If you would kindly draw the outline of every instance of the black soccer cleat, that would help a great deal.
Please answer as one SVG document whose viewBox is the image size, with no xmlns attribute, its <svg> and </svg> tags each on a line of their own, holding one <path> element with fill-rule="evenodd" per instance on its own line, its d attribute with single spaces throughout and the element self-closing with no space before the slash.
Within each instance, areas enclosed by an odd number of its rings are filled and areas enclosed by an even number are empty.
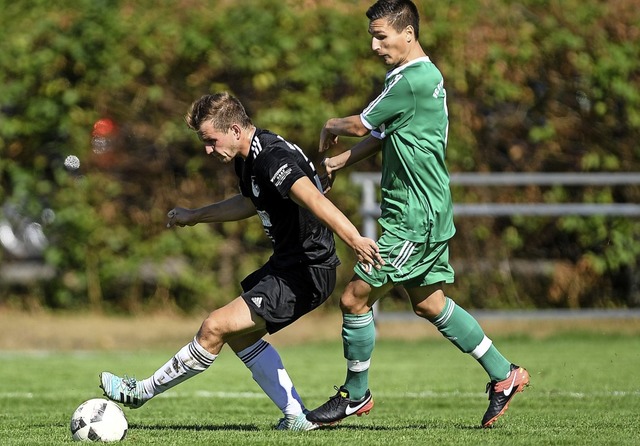
<svg viewBox="0 0 640 446">
<path fill-rule="evenodd" d="M 337 423 L 349 416 L 354 415 L 361 416 L 364 414 L 368 414 L 375 404 L 369 389 L 360 400 L 353 400 L 349 398 L 349 392 L 343 387 L 338 388 L 334 387 L 337 391 L 336 395 L 330 398 L 326 403 L 307 414 L 307 420 L 318 425 L 332 425 Z"/>
<path fill-rule="evenodd" d="M 496 420 L 505 413 L 513 396 L 517 393 L 523 391 L 525 387 L 529 385 L 530 377 L 526 369 L 513 364 L 510 365 L 510 373 L 507 378 L 501 381 L 492 381 L 487 384 L 486 392 L 488 391 L 489 406 L 482 419 L 482 427 L 485 428 L 491 427 Z"/>
</svg>

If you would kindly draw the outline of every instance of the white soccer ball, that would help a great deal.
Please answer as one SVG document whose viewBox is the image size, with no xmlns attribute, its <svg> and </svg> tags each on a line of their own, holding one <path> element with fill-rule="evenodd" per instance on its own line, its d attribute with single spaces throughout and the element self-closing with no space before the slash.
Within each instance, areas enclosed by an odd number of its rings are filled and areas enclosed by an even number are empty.
<svg viewBox="0 0 640 446">
<path fill-rule="evenodd" d="M 124 440 L 128 429 L 128 423 L 123 411 L 117 404 L 109 400 L 101 398 L 95 398 L 84 402 L 76 409 L 71 418 L 70 428 L 72 435 L 74 441 L 95 441 L 110 442 Z"/>
</svg>

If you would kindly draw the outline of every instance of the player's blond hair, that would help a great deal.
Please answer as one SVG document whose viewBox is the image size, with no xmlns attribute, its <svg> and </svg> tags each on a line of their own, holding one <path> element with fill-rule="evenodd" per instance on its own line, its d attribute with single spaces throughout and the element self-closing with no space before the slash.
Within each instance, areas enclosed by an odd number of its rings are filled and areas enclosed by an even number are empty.
<svg viewBox="0 0 640 446">
<path fill-rule="evenodd" d="M 189 110 L 185 116 L 185 121 L 189 127 L 198 133 L 203 122 L 210 122 L 216 130 L 223 131 L 229 130 L 233 124 L 237 124 L 244 128 L 252 127 L 252 121 L 248 116 L 243 105 L 238 99 L 226 92 L 206 95 L 193 102 Z"/>
</svg>

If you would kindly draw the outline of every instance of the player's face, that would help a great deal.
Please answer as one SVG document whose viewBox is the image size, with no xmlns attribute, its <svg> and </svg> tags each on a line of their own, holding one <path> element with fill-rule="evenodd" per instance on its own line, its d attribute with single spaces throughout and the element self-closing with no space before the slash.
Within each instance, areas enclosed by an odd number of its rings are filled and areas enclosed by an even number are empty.
<svg viewBox="0 0 640 446">
<path fill-rule="evenodd" d="M 410 46 L 408 40 L 407 29 L 397 32 L 389 23 L 386 18 L 370 21 L 369 28 L 369 32 L 372 37 L 372 50 L 379 56 L 383 58 L 385 64 L 397 67 L 406 64 L 410 50 Z"/>
<path fill-rule="evenodd" d="M 202 123 L 198 132 L 201 140 L 205 145 L 205 150 L 208 155 L 213 155 L 223 163 L 228 163 L 238 154 L 239 148 L 238 139 L 233 129 L 231 129 L 225 132 L 215 129 L 211 122 L 207 121 Z"/>
</svg>

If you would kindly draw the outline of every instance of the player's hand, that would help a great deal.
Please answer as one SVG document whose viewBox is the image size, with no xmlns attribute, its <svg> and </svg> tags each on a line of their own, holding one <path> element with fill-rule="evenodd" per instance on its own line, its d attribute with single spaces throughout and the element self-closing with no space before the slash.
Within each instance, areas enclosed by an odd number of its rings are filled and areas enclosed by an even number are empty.
<svg viewBox="0 0 640 446">
<path fill-rule="evenodd" d="M 321 131 L 319 145 L 319 152 L 322 153 L 328 150 L 333 146 L 337 144 L 338 140 L 338 136 L 331 133 L 324 126 Z"/>
<path fill-rule="evenodd" d="M 375 241 L 366 237 L 360 237 L 353 249 L 355 251 L 358 262 L 365 265 L 370 265 L 379 270 L 385 263 L 380 254 L 379 249 Z"/>
<path fill-rule="evenodd" d="M 198 222 L 194 220 L 194 214 L 192 210 L 184 208 L 176 207 L 168 212 L 167 215 L 168 221 L 166 225 L 168 229 L 175 226 L 185 227 L 183 226 L 193 226 Z"/>
<path fill-rule="evenodd" d="M 320 163 L 318 169 L 317 168 L 322 187 L 322 190 L 325 194 L 330 191 L 335 180 L 335 175 L 338 170 L 335 170 L 329 165 L 327 163 L 330 158 L 324 158 Z"/>
</svg>

